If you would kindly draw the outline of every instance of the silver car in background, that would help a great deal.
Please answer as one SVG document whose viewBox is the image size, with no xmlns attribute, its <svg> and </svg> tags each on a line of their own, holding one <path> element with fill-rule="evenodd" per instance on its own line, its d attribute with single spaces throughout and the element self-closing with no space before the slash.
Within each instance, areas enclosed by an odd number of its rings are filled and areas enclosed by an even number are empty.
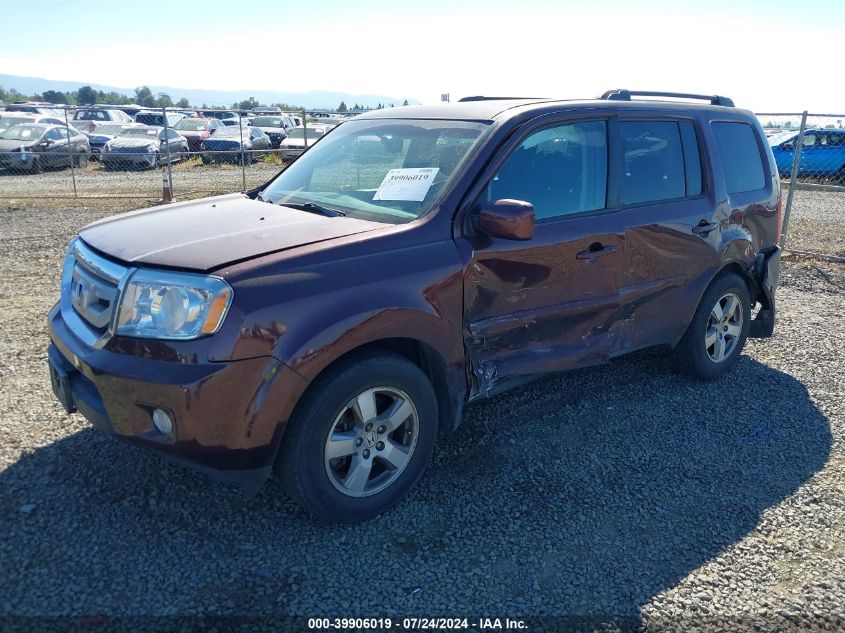
<svg viewBox="0 0 845 633">
<path fill-rule="evenodd" d="M 158 126 L 141 126 L 127 129 L 105 144 L 100 153 L 100 159 L 104 168 L 109 169 L 154 168 L 170 162 L 174 162 L 180 160 L 188 154 L 188 141 L 173 130 Z"/>
</svg>

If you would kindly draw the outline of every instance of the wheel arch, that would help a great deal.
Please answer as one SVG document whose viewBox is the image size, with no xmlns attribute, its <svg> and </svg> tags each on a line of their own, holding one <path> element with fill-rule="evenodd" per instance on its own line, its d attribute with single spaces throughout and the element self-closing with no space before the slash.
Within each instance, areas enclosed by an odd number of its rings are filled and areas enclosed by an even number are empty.
<svg viewBox="0 0 845 633">
<path fill-rule="evenodd" d="M 392 353 L 405 359 L 420 368 L 430 381 L 434 390 L 438 405 L 439 427 L 441 434 L 445 435 L 457 428 L 461 420 L 466 391 L 465 382 L 462 389 L 449 388 L 454 381 L 454 375 L 445 357 L 432 345 L 420 339 L 406 336 L 388 336 L 383 338 L 376 338 L 346 350 L 322 366 L 316 373 L 311 381 L 306 393 L 323 377 L 340 365 L 351 362 L 356 359 L 380 353 Z M 304 398 L 305 392 L 300 400 Z"/>
</svg>

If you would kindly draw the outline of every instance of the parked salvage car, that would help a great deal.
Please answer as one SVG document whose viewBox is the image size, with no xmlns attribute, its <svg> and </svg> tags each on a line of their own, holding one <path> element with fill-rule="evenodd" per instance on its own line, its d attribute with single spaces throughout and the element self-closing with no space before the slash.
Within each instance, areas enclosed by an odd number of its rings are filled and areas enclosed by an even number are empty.
<svg viewBox="0 0 845 633">
<path fill-rule="evenodd" d="M 111 108 L 103 106 L 94 106 L 88 107 L 80 108 L 73 114 L 72 124 L 85 134 L 92 132 L 97 125 L 101 123 L 130 123 L 134 121 L 133 117 L 118 108 Z"/>
<path fill-rule="evenodd" d="M 165 122 L 168 127 L 172 127 L 181 119 L 185 118 L 184 114 L 173 112 L 167 112 L 166 115 L 160 111 L 154 110 L 139 111 L 134 118 L 135 122 L 150 126 L 165 126 Z"/>
<path fill-rule="evenodd" d="M 243 160 L 247 164 L 252 163 L 258 156 L 266 154 L 266 151 L 272 149 L 272 144 L 268 135 L 258 128 L 225 126 L 216 131 L 213 136 L 203 141 L 201 145 L 203 163 L 218 162 L 235 162 L 239 163 Z"/>
<path fill-rule="evenodd" d="M 272 116 L 263 116 L 255 117 L 251 123 L 251 127 L 259 129 L 266 133 L 270 139 L 274 149 L 278 149 L 281 143 L 287 136 L 287 131 L 295 127 L 293 121 L 288 117 L 284 115 Z"/>
<path fill-rule="evenodd" d="M 38 114 L 50 116 L 63 117 L 64 115 L 61 109 L 57 107 L 53 104 L 48 102 L 24 101 L 17 101 L 5 106 L 5 112 L 24 112 L 34 114 Z"/>
<path fill-rule="evenodd" d="M 296 127 L 288 131 L 287 137 L 279 145 L 281 159 L 285 162 L 290 162 L 294 160 L 304 152 L 306 148 L 311 146 L 333 127 L 325 125 L 309 125 L 306 127 Z"/>
<path fill-rule="evenodd" d="M 185 157 L 188 151 L 188 141 L 172 129 L 155 126 L 141 126 L 127 129 L 122 132 L 103 146 L 100 153 L 100 159 L 104 168 L 151 168 L 159 166 L 168 162 L 176 162 Z"/>
<path fill-rule="evenodd" d="M 224 127 L 223 123 L 219 119 L 213 118 L 185 118 L 175 124 L 172 128 L 188 140 L 189 150 L 193 152 L 200 151 L 202 142 L 207 139 L 218 129 Z"/>
<path fill-rule="evenodd" d="M 269 183 L 249 192 L 183 202 L 104 219 L 83 229 L 67 251 L 59 301 L 49 313 L 49 359 L 54 392 L 67 411 L 81 411 L 96 427 L 253 491 L 275 471 L 282 489 L 315 515 L 335 522 L 370 518 L 398 502 L 424 473 L 436 439 L 459 426 L 465 405 L 548 373 L 594 365 L 646 347 L 668 346 L 680 369 L 708 381 L 728 374 L 737 362 L 747 338 L 773 334 L 783 217 L 777 168 L 757 117 L 721 96 L 701 97 L 705 104 L 652 99 L 692 95 L 611 91 L 600 99 L 580 101 L 478 99 L 466 102 L 371 111 L 339 126 Z M 356 152 L 376 138 L 383 148 L 361 165 Z"/>
<path fill-rule="evenodd" d="M 109 122 L 96 125 L 93 131 L 86 133 L 90 145 L 92 157 L 98 158 L 105 144 L 114 139 L 128 129 L 137 128 L 147 128 L 144 125 L 132 122 L 114 123 Z"/>
<path fill-rule="evenodd" d="M 845 185 L 845 130 L 837 129 L 807 129 L 804 136 L 798 169 L 798 176 L 804 177 L 808 176 L 829 177 Z M 791 174 L 798 134 L 797 132 L 791 131 L 768 137 L 780 173 L 787 176 Z"/>
<path fill-rule="evenodd" d="M 67 167 L 71 165 L 82 166 L 89 162 L 90 148 L 87 138 L 72 127 L 49 124 L 23 123 L 11 127 L 0 133 L 0 166 L 9 169 L 39 172 L 48 167 Z"/>
<path fill-rule="evenodd" d="M 0 133 L 7 129 L 16 125 L 27 123 L 38 123 L 65 126 L 65 119 L 56 116 L 48 115 L 34 114 L 23 112 L 0 113 Z M 77 129 L 72 125 L 72 134 L 76 134 Z"/>
</svg>

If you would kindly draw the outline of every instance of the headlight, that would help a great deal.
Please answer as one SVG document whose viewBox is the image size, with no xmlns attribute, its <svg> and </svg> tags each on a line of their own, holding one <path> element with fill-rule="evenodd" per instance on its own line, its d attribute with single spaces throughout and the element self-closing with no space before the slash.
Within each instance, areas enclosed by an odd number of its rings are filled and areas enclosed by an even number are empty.
<svg viewBox="0 0 845 633">
<path fill-rule="evenodd" d="M 115 334 L 134 337 L 162 339 L 192 339 L 217 332 L 224 320 L 233 299 L 233 290 L 223 279 L 209 276 L 140 269 L 131 275 L 123 292 L 115 328 Z"/>
<path fill-rule="evenodd" d="M 149 153 L 155 152 L 157 148 L 153 145 L 147 145 L 145 151 Z"/>
<path fill-rule="evenodd" d="M 105 143 L 101 149 L 101 152 L 107 152 L 111 151 L 111 147 L 109 143 Z"/>
</svg>

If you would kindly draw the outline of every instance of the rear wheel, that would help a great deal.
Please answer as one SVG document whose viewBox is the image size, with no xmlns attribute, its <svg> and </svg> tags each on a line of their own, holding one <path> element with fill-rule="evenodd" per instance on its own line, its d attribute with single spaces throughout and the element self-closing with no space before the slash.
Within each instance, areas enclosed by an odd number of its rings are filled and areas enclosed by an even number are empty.
<svg viewBox="0 0 845 633">
<path fill-rule="evenodd" d="M 708 380 L 716 379 L 728 372 L 737 362 L 746 341 L 750 325 L 750 294 L 746 282 L 736 274 L 728 273 L 717 278 L 706 291 L 684 336 L 674 351 L 677 367 L 684 372 Z"/>
<path fill-rule="evenodd" d="M 423 372 L 415 365 L 401 357 L 390 354 L 379 354 L 343 362 L 313 384 L 297 408 L 283 439 L 277 467 L 283 487 L 302 507 L 324 521 L 357 522 L 376 516 L 396 504 L 416 483 L 430 459 L 437 433 L 437 403 L 431 384 Z"/>
</svg>

